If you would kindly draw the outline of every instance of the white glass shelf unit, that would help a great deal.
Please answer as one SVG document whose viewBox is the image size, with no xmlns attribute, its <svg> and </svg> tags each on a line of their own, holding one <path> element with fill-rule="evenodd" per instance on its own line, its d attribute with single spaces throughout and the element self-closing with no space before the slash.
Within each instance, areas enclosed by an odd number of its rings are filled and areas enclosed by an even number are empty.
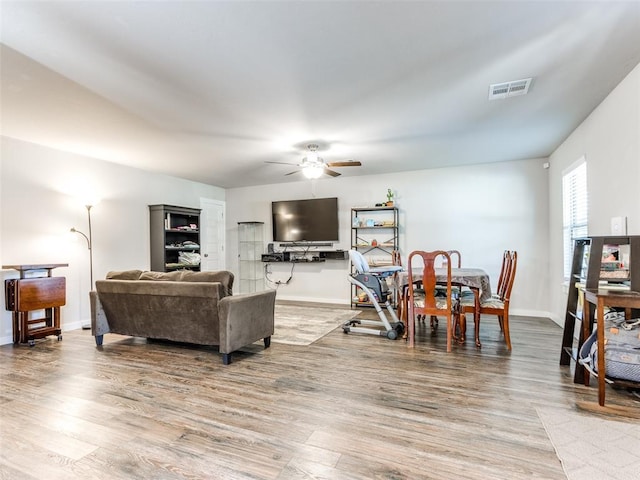
<svg viewBox="0 0 640 480">
<path fill-rule="evenodd" d="M 265 290 L 264 271 L 264 267 L 262 261 L 262 255 L 264 248 L 264 222 L 238 222 L 238 237 L 239 281 L 238 283 L 239 293 L 247 293 L 261 291 Z"/>
</svg>

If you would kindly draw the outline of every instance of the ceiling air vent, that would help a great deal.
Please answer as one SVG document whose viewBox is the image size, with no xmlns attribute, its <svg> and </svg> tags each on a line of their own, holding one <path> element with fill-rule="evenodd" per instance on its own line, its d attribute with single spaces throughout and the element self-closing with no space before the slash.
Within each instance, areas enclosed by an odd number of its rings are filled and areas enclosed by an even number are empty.
<svg viewBox="0 0 640 480">
<path fill-rule="evenodd" d="M 510 97 L 523 95 L 527 94 L 532 80 L 532 78 L 527 78 L 508 82 L 490 85 L 489 90 L 489 100 L 502 99 Z"/>
</svg>

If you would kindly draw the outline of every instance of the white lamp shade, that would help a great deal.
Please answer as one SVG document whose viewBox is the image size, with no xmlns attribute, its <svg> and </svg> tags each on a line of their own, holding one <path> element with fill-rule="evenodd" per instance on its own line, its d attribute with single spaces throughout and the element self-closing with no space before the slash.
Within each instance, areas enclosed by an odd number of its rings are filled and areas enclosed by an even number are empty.
<svg viewBox="0 0 640 480">
<path fill-rule="evenodd" d="M 324 167 L 325 166 L 317 164 L 319 165 L 309 165 L 304 167 L 303 169 L 303 173 L 306 178 L 312 179 L 316 179 L 320 177 L 323 173 L 324 171 Z"/>
</svg>

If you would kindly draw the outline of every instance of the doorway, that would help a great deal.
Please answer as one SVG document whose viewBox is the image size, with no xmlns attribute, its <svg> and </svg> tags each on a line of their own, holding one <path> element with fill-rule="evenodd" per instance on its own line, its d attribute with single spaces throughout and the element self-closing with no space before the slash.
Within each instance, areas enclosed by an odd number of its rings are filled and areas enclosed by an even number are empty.
<svg viewBox="0 0 640 480">
<path fill-rule="evenodd" d="M 225 202 L 211 199 L 200 198 L 201 214 L 201 271 L 214 271 L 225 270 Z"/>
</svg>

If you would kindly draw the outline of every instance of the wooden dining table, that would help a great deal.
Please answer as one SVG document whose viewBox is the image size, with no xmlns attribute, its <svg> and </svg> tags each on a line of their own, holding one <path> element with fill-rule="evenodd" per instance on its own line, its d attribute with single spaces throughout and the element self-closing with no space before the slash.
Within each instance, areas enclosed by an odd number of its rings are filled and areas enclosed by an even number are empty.
<svg viewBox="0 0 640 480">
<path fill-rule="evenodd" d="M 480 306 L 482 301 L 491 298 L 491 291 L 490 278 L 486 271 L 480 268 L 451 268 L 452 285 L 460 287 L 467 287 L 474 293 L 474 321 L 475 327 L 474 332 L 476 345 L 480 347 L 479 332 L 479 328 Z M 395 274 L 394 280 L 396 289 L 399 294 L 399 317 L 408 327 L 408 307 L 407 303 L 408 299 L 408 288 L 409 284 L 408 275 L 408 271 L 404 270 Z M 447 281 L 447 268 L 436 268 L 436 279 L 437 283 L 446 285 Z M 409 347 L 414 347 L 415 342 L 414 333 L 415 329 L 411 328 L 407 328 L 408 340 Z M 466 335 L 466 322 L 461 321 L 460 330 L 460 341 L 464 342 Z M 413 274 L 412 283 L 418 282 L 422 280 L 422 271 Z"/>
</svg>

